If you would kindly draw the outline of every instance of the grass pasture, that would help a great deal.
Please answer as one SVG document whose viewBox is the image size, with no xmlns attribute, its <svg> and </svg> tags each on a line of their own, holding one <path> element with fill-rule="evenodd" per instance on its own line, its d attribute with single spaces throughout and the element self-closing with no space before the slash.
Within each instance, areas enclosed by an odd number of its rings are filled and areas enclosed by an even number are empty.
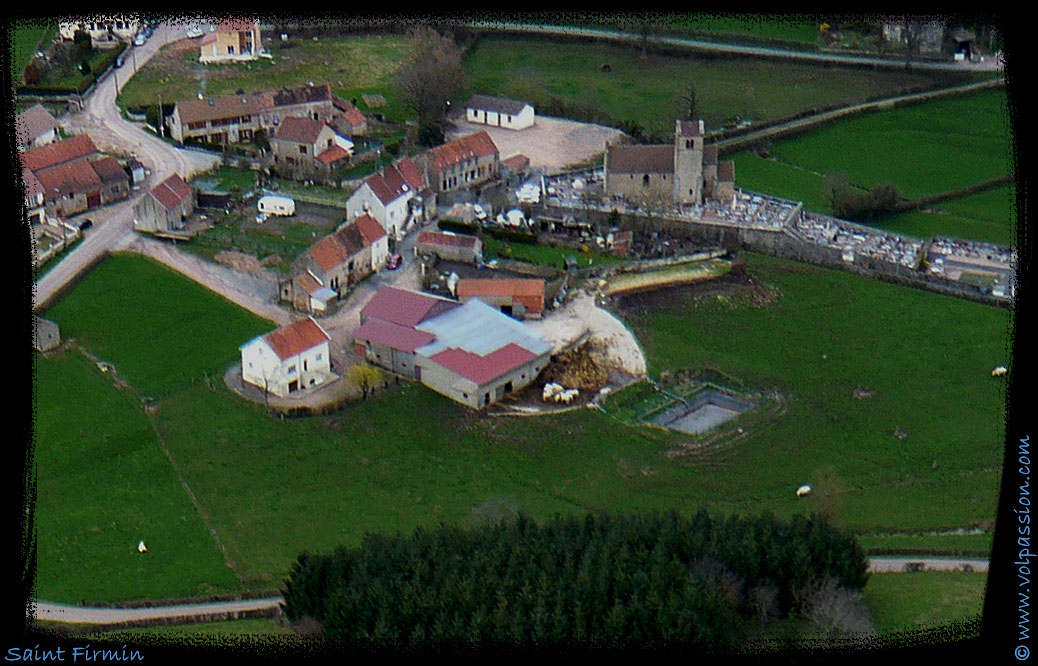
<svg viewBox="0 0 1038 666">
<path fill-rule="evenodd" d="M 210 385 L 200 379 L 233 363 L 238 344 L 271 327 L 216 298 L 204 308 L 220 326 L 197 327 L 197 286 L 147 260 L 124 255 L 110 258 L 51 310 L 62 329 L 158 396 L 153 431 L 135 403 L 85 360 L 77 371 L 95 383 L 42 376 L 37 438 L 41 476 L 72 477 L 57 503 L 40 505 L 41 564 L 65 558 L 79 566 L 97 560 L 106 543 L 43 538 L 43 531 L 105 529 L 114 519 L 84 521 L 78 512 L 113 475 L 111 467 L 70 460 L 64 451 L 82 438 L 124 448 L 137 441 L 161 458 L 154 441 L 162 441 L 205 512 L 246 590 L 276 591 L 298 553 L 358 545 L 366 532 L 408 532 L 420 525 L 465 524 L 522 510 L 536 517 L 604 510 L 643 511 L 708 507 L 717 513 L 754 513 L 767 509 L 782 517 L 818 509 L 819 496 L 796 499 L 794 487 L 829 475 L 839 524 L 859 532 L 926 531 L 983 524 L 995 515 L 1002 446 L 1002 384 L 990 378 L 990 367 L 1003 361 L 1009 312 L 802 264 L 750 255 L 747 267 L 778 294 L 770 304 L 758 308 L 738 299 L 699 303 L 672 297 L 667 311 L 626 315 L 647 354 L 653 375 L 664 369 L 710 366 L 755 390 L 778 389 L 789 410 L 720 455 L 689 462 L 673 461 L 662 455 L 687 439 L 680 434 L 623 424 L 610 416 L 583 410 L 547 417 L 489 420 L 419 385 L 401 385 L 327 416 L 280 420 L 229 392 L 219 378 Z M 124 582 L 92 579 L 66 591 L 71 570 L 41 565 L 40 589 L 63 598 L 108 599 L 126 594 Z M 220 590 L 234 583 L 230 568 L 202 559 L 196 565 L 177 561 L 176 579 L 194 591 L 202 580 Z M 127 490 L 105 510 L 147 518 L 172 512 L 206 536 L 188 507 L 149 509 Z M 169 578 L 131 579 L 139 597 L 169 595 Z M 85 428 L 72 413 L 58 409 L 61 395 L 74 395 L 99 425 Z M 132 533 L 112 533 L 129 558 L 143 528 L 131 522 Z M 112 326 L 113 313 L 131 312 L 135 325 Z M 868 401 L 851 398 L 858 385 L 876 392 Z M 136 483 L 159 477 L 156 469 L 133 474 Z M 622 391 L 606 405 L 634 402 Z M 909 433 L 903 442 L 891 434 L 898 427 Z M 164 295 L 152 294 L 145 285 L 160 285 Z M 144 339 L 155 354 L 137 349 Z"/>
<path fill-rule="evenodd" d="M 31 61 L 42 40 L 55 34 L 57 29 L 53 21 L 46 19 L 40 19 L 32 22 L 26 21 L 19 21 L 12 26 L 12 59 L 13 77 L 15 81 L 19 81 L 25 69 Z"/>
<path fill-rule="evenodd" d="M 967 80 L 963 77 L 914 72 L 888 72 L 769 61 L 654 55 L 641 58 L 638 47 L 563 41 L 558 39 L 500 36 L 484 36 L 466 52 L 464 61 L 471 92 L 527 99 L 540 110 L 551 96 L 599 110 L 617 123 L 636 121 L 651 131 L 672 136 L 675 117 L 684 117 L 682 99 L 691 83 L 695 85 L 699 112 L 710 129 L 722 127 L 732 117 L 762 121 L 786 116 L 814 106 L 856 102 L 873 97 L 895 95 L 906 89 Z M 601 71 L 604 64 L 610 65 L 610 72 Z"/>
<path fill-rule="evenodd" d="M 247 64 L 237 63 L 204 65 L 198 62 L 198 42 L 185 39 L 167 45 L 146 64 L 121 91 L 119 101 L 122 108 L 135 108 L 155 104 L 159 93 L 168 102 L 194 99 L 201 89 L 208 95 L 234 94 L 239 90 L 251 92 L 306 85 L 310 81 L 330 84 L 334 93 L 346 99 L 356 98 L 361 112 L 370 112 L 361 97 L 361 93 L 380 92 L 387 101 L 387 106 L 376 110 L 392 120 L 403 120 L 407 113 L 391 85 L 392 75 L 411 53 L 406 36 L 354 36 L 338 39 L 280 41 L 274 38 L 264 42 L 274 57 L 270 61 L 261 59 Z"/>
<path fill-rule="evenodd" d="M 143 395 L 162 398 L 203 380 L 207 375 L 220 383 L 224 370 L 238 358 L 238 345 L 274 328 L 272 324 L 232 305 L 223 298 L 151 260 L 134 255 L 113 255 L 102 262 L 75 288 L 72 296 L 63 299 L 47 312 L 46 316 L 60 325 L 63 338 L 73 337 L 85 348 L 103 360 L 115 364 L 119 375 Z"/>
<path fill-rule="evenodd" d="M 913 573 L 885 573 L 870 576 L 864 592 L 865 602 L 871 610 L 879 632 L 885 634 L 897 631 L 911 631 L 923 628 L 945 625 L 973 616 L 981 616 L 987 577 L 986 573 L 942 572 L 933 571 Z"/>
</svg>

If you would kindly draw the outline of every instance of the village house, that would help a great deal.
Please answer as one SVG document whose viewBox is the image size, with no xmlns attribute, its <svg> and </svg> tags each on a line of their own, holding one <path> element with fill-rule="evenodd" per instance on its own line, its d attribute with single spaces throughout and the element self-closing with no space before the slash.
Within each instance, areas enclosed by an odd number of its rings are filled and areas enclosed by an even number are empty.
<svg viewBox="0 0 1038 666">
<path fill-rule="evenodd" d="M 338 132 L 350 137 L 357 136 L 362 136 L 366 134 L 368 129 L 366 117 L 351 103 L 337 97 L 333 97 L 333 106 L 335 110 L 332 121 L 332 124 Z"/>
<path fill-rule="evenodd" d="M 280 173 L 295 178 L 313 174 L 325 174 L 348 163 L 352 157 L 353 143 L 347 139 L 338 135 L 332 127 L 323 121 L 300 117 L 286 117 L 281 122 L 271 142 L 275 163 Z"/>
<path fill-rule="evenodd" d="M 702 205 L 704 197 L 716 199 L 730 191 L 734 194 L 734 162 L 717 163 L 717 146 L 704 147 L 704 121 L 692 122 L 677 120 L 673 145 L 607 145 L 604 161 L 606 193 L 611 196 L 619 196 L 635 202 L 651 198 L 658 198 L 672 202 L 677 205 Z"/>
<path fill-rule="evenodd" d="M 195 209 L 196 203 L 193 189 L 185 183 L 179 174 L 175 173 L 153 188 L 134 205 L 134 228 L 139 231 L 156 232 L 183 230 L 187 218 Z"/>
<path fill-rule="evenodd" d="M 206 35 L 203 39 L 200 46 L 200 62 L 205 63 L 240 62 L 258 59 L 262 47 L 259 23 L 253 19 L 225 19 L 216 22 L 214 31 Z"/>
<path fill-rule="evenodd" d="M 167 121 L 171 137 L 179 144 L 190 138 L 209 143 L 224 144 L 252 140 L 257 132 L 262 130 L 269 135 L 280 125 L 282 119 L 288 117 L 302 117 L 329 122 L 334 116 L 333 98 L 329 83 L 318 86 L 310 85 L 275 91 L 221 96 L 177 102 L 171 115 Z"/>
<path fill-rule="evenodd" d="M 422 230 L 416 238 L 415 252 L 416 256 L 427 254 L 436 256 L 443 260 L 477 264 L 482 262 L 482 241 L 476 236 L 427 230 Z"/>
<path fill-rule="evenodd" d="M 120 16 L 111 18 L 95 18 L 91 20 L 82 22 L 70 21 L 59 21 L 59 34 L 63 40 L 72 41 L 77 30 L 81 30 L 89 33 L 93 46 L 103 48 L 114 47 L 121 42 L 131 42 L 141 26 L 139 19 L 128 16 Z"/>
<path fill-rule="evenodd" d="M 60 331 L 58 324 L 52 321 L 34 315 L 34 348 L 41 352 L 45 352 L 55 348 L 61 344 Z"/>
<path fill-rule="evenodd" d="M 417 158 L 426 176 L 433 191 L 439 194 L 476 186 L 498 177 L 500 165 L 500 157 L 498 149 L 488 133 L 484 130 L 460 138 L 443 145 L 430 149 Z"/>
<path fill-rule="evenodd" d="M 367 214 L 377 220 L 392 238 L 399 240 L 412 224 L 425 222 L 435 210 L 435 199 L 429 190 L 427 182 L 419 169 L 410 158 L 405 158 L 368 177 L 347 201 L 347 214 L 349 220 Z"/>
<path fill-rule="evenodd" d="M 46 217 L 66 217 L 90 209 L 127 198 L 130 191 L 129 178 L 126 172 L 116 159 L 102 155 L 88 134 L 81 134 L 71 138 L 50 144 L 22 153 L 20 157 L 23 168 L 31 172 L 34 179 L 26 179 L 26 195 L 30 201 L 38 202 L 41 192 Z M 43 218 L 34 207 L 41 222 Z"/>
<path fill-rule="evenodd" d="M 522 130 L 535 124 L 535 111 L 533 106 L 527 102 L 478 94 L 472 96 L 465 107 L 466 113 L 466 118 L 469 122 L 502 127 L 514 130 Z"/>
<path fill-rule="evenodd" d="M 316 387 L 336 378 L 331 371 L 329 345 L 330 337 L 312 317 L 307 317 L 270 333 L 256 338 L 240 347 L 242 362 L 242 376 L 244 381 L 279 397 L 287 397 L 300 390 Z"/>
<path fill-rule="evenodd" d="M 552 346 L 537 332 L 477 299 L 464 303 L 384 286 L 361 311 L 361 327 L 354 332 L 355 351 L 369 361 L 406 377 L 417 379 L 430 388 L 456 401 L 476 409 L 482 408 L 532 383 L 549 362 Z"/>
<path fill-rule="evenodd" d="M 15 123 L 18 150 L 29 150 L 53 143 L 59 139 L 58 124 L 54 117 L 41 104 L 37 104 L 16 115 Z"/>
<path fill-rule="evenodd" d="M 502 313 L 517 319 L 532 318 L 540 318 L 544 310 L 545 281 L 541 279 L 460 279 L 456 287 L 456 296 L 462 302 L 478 299 L 489 305 L 499 308 Z"/>
<path fill-rule="evenodd" d="M 317 314 L 329 314 L 332 303 L 323 289 L 329 289 L 337 299 L 341 299 L 361 280 L 380 269 L 388 258 L 388 236 L 379 223 L 368 215 L 362 215 L 316 243 L 294 261 L 291 269 L 292 279 L 279 285 L 279 300 L 290 302 L 299 311 Z"/>
</svg>

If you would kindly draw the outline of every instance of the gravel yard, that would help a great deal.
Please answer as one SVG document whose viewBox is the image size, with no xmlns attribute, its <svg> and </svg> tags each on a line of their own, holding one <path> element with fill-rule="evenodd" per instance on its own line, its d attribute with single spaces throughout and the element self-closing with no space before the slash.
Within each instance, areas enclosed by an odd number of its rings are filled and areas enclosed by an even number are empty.
<svg viewBox="0 0 1038 666">
<path fill-rule="evenodd" d="M 519 131 L 467 122 L 462 117 L 453 121 L 456 128 L 448 132 L 447 139 L 451 140 L 485 129 L 499 148 L 501 158 L 505 159 L 520 153 L 529 157 L 531 168 L 537 169 L 556 170 L 585 162 L 597 155 L 604 153 L 606 141 L 612 141 L 624 134 L 620 130 L 591 124 L 549 117 L 537 116 L 535 124 L 531 127 Z"/>
</svg>

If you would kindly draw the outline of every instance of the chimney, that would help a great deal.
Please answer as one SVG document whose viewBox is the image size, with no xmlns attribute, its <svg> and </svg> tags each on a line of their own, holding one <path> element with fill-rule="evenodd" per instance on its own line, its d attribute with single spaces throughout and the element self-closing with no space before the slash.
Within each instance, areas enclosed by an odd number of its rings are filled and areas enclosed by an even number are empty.
<svg viewBox="0 0 1038 666">
<path fill-rule="evenodd" d="M 699 119 L 698 123 L 699 129 L 699 133 L 702 134 L 700 135 L 705 134 L 704 121 L 701 119 Z"/>
</svg>

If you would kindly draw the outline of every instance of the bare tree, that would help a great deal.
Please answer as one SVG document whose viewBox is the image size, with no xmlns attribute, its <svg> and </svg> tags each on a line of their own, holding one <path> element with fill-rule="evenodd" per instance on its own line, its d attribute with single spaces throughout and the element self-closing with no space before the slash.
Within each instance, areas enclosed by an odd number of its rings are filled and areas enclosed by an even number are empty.
<svg viewBox="0 0 1038 666">
<path fill-rule="evenodd" d="M 820 629 L 830 634 L 843 635 L 869 635 L 875 632 L 870 611 L 864 601 L 861 593 L 841 586 L 830 576 L 820 581 L 814 581 L 807 586 L 802 597 L 801 613 L 810 620 Z"/>
<path fill-rule="evenodd" d="M 409 108 L 418 114 L 420 128 L 441 128 L 446 116 L 447 102 L 465 88 L 466 80 L 462 66 L 461 53 L 456 44 L 448 37 L 442 35 L 429 26 L 420 26 L 411 31 L 410 37 L 413 53 L 411 59 L 397 72 L 394 82 L 406 100 Z"/>
</svg>

